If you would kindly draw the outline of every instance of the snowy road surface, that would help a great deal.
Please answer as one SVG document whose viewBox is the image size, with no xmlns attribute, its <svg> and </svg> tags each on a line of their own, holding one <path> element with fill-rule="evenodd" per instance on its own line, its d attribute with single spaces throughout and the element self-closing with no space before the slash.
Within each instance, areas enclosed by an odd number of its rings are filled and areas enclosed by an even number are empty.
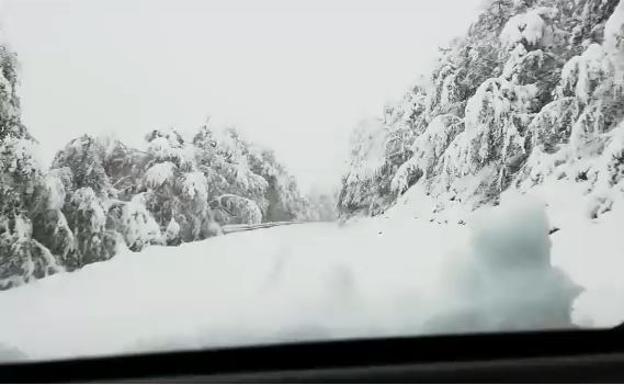
<svg viewBox="0 0 624 385">
<path fill-rule="evenodd" d="M 452 295 L 452 284 L 477 250 L 470 240 L 472 226 L 455 224 L 440 225 L 412 218 L 394 219 L 368 218 L 343 226 L 331 223 L 312 223 L 235 233 L 173 248 L 151 247 L 140 253 L 125 252 L 109 261 L 87 265 L 78 272 L 57 274 L 37 282 L 0 293 L 0 345 L 6 350 L 17 349 L 29 358 L 40 359 L 164 349 L 183 349 L 308 339 L 340 338 L 423 333 L 428 321 L 459 301 Z M 611 324 L 623 319 L 622 292 L 611 265 L 595 263 L 596 270 L 588 271 L 588 264 L 557 254 L 570 253 L 582 246 L 574 243 L 578 235 L 565 228 L 553 234 L 553 260 L 570 271 L 572 278 L 589 289 L 577 299 L 574 320 L 582 323 Z M 526 220 L 506 225 L 492 223 L 496 228 L 510 228 L 501 234 L 501 245 L 535 227 L 531 216 Z M 502 300 L 512 302 L 522 293 L 508 293 Z M 611 236 L 591 233 L 590 228 L 582 230 L 587 237 Z M 505 216 L 504 222 L 514 222 Z"/>
</svg>

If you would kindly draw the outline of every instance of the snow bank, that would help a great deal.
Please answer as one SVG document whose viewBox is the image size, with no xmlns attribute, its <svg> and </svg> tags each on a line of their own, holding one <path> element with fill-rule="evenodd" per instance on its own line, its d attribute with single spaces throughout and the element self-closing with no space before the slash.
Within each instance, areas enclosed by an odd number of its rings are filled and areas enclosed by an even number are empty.
<svg viewBox="0 0 624 385">
<path fill-rule="evenodd" d="M 88 265 L 76 272 L 58 274 L 25 286 L 1 293 L 0 341 L 21 351 L 31 359 L 39 359 L 155 350 L 190 349 L 211 346 L 241 345 L 299 340 L 401 335 L 556 326 L 567 320 L 553 304 L 565 307 L 574 287 L 549 265 L 549 246 L 543 208 L 533 203 L 511 209 L 511 216 L 504 206 L 475 219 L 473 227 L 454 224 L 442 226 L 422 218 L 369 218 L 343 225 L 322 223 L 287 226 L 234 234 L 182 245 L 176 248 L 153 246 L 140 253 L 126 252 L 109 261 Z M 532 256 L 538 257 L 536 261 L 522 262 Z M 530 316 L 537 310 L 541 318 Z M 503 254 L 505 263 L 496 262 Z"/>
</svg>

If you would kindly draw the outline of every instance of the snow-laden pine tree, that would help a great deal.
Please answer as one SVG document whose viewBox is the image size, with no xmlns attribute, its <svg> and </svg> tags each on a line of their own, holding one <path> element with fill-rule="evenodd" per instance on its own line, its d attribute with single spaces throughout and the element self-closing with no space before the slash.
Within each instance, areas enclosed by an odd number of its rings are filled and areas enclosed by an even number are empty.
<svg viewBox="0 0 624 385">
<path fill-rule="evenodd" d="M 16 93 L 17 76 L 16 71 L 16 57 L 4 44 L 0 42 L 0 289 L 8 288 L 63 270 L 58 258 L 43 244 L 34 237 L 32 217 L 39 208 L 46 206 L 48 197 L 41 169 L 35 158 L 33 149 L 35 142 L 21 122 L 19 100 Z"/>
<path fill-rule="evenodd" d="M 140 192 L 140 182 L 143 175 L 148 157 L 146 152 L 129 146 L 125 144 L 118 139 L 113 137 L 103 137 L 99 139 L 105 149 L 102 165 L 114 191 L 114 193 L 119 200 L 126 201 L 130 201 L 134 195 Z"/>
<path fill-rule="evenodd" d="M 267 181 L 261 176 L 252 171 L 249 162 L 250 147 L 247 141 L 243 139 L 237 129 L 229 127 L 225 129 L 220 138 L 218 149 L 225 161 L 221 171 L 228 183 L 229 192 L 252 200 L 258 204 L 262 210 L 267 206 L 264 197 L 267 187 Z"/>
<path fill-rule="evenodd" d="M 382 179 L 388 179 L 392 174 L 386 166 L 386 143 L 388 136 L 387 132 L 381 119 L 367 119 L 358 123 L 351 137 L 351 148 L 349 169 L 342 182 L 343 184 L 338 203 L 341 212 L 350 214 L 361 213 L 368 215 L 374 215 L 379 213 L 379 208 L 384 198 L 390 199 L 389 189 L 383 190 L 383 185 L 378 182 Z"/>
<path fill-rule="evenodd" d="M 57 153 L 52 163 L 50 174 L 55 175 L 67 174 L 64 184 L 65 188 L 65 198 L 61 210 L 73 235 L 73 247 L 66 266 L 71 269 L 79 268 L 89 263 L 105 260 L 112 258 L 122 244 L 117 229 L 111 226 L 108 220 L 109 212 L 113 207 L 113 202 L 116 197 L 116 192 L 104 167 L 104 160 L 106 156 L 106 148 L 100 138 L 84 135 L 70 141 L 64 148 Z"/>
<path fill-rule="evenodd" d="M 209 182 L 209 200 L 216 213 L 216 218 L 219 223 L 255 223 L 257 218 L 255 213 L 259 212 L 261 216 L 260 220 L 266 222 L 300 220 L 309 219 L 309 205 L 301 193 L 295 180 L 277 160 L 273 152 L 253 144 L 245 139 L 235 128 L 229 127 L 223 130 L 216 130 L 206 125 L 198 130 L 193 139 L 193 144 L 196 150 L 198 168 Z"/>
<path fill-rule="evenodd" d="M 76 239 L 63 211 L 68 197 L 73 191 L 73 185 L 71 171 L 67 168 L 58 168 L 50 170 L 45 174 L 42 185 L 37 191 L 39 196 L 36 198 L 37 206 L 33 211 L 32 217 L 33 225 L 33 236 L 47 246 L 51 252 L 65 268 L 71 270 L 82 265 L 80 255 L 76 247 Z"/>
<path fill-rule="evenodd" d="M 195 147 L 191 144 L 187 144 L 179 133 L 172 129 L 167 131 L 155 130 L 146 136 L 148 144 L 145 172 L 142 181 L 142 186 L 145 190 L 145 204 L 147 208 L 153 215 L 165 237 L 167 244 L 174 245 L 178 243 L 204 239 L 211 235 L 218 233 L 219 229 L 215 222 L 208 201 L 209 185 L 206 177 L 196 163 Z"/>
<path fill-rule="evenodd" d="M 197 159 L 197 167 L 204 175 L 208 182 L 208 195 L 210 200 L 214 199 L 219 196 L 226 193 L 233 193 L 230 187 L 230 183 L 226 177 L 229 173 L 228 170 L 229 166 L 226 160 L 226 155 L 221 146 L 217 133 L 210 127 L 206 124 L 199 128 L 192 140 Z"/>
<path fill-rule="evenodd" d="M 302 194 L 295 178 L 289 174 L 287 170 L 283 164 L 279 163 L 273 151 L 266 149 L 261 149 L 255 146 L 248 145 L 249 150 L 247 156 L 250 169 L 253 173 L 262 177 L 266 182 L 267 187 L 265 189 L 261 207 L 263 211 L 264 220 L 268 222 L 285 221 L 302 221 L 310 218 L 310 211 L 309 203 Z"/>
<path fill-rule="evenodd" d="M 220 224 L 241 223 L 253 224 L 262 221 L 262 212 L 261 207 L 265 206 L 264 194 L 266 189 L 266 181 L 260 176 L 251 171 L 248 160 L 248 143 L 242 139 L 237 130 L 233 128 L 215 132 L 210 126 L 204 124 L 193 137 L 193 144 L 196 150 L 198 168 L 209 182 L 208 199 L 211 206 L 215 211 L 215 218 Z"/>
</svg>

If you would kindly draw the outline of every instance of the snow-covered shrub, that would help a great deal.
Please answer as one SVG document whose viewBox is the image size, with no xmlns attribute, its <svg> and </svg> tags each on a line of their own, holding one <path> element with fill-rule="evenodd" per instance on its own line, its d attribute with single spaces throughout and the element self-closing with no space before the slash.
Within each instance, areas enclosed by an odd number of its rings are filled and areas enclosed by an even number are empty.
<svg viewBox="0 0 624 385">
<path fill-rule="evenodd" d="M 108 176 L 118 198 L 125 201 L 130 200 L 132 196 L 140 192 L 141 186 L 141 180 L 145 171 L 145 164 L 148 158 L 146 153 L 137 149 L 128 146 L 116 139 L 110 137 L 104 161 L 104 168 L 107 175 Z"/>
<path fill-rule="evenodd" d="M 34 279 L 43 277 L 64 270 L 55 257 L 45 246 L 32 237 L 32 225 L 29 219 L 21 214 L 10 216 L 0 216 L 0 290 L 9 288 L 29 282 Z"/>
<path fill-rule="evenodd" d="M 196 198 L 202 201 L 206 201 L 208 197 L 207 180 L 202 172 L 196 171 L 190 173 L 186 173 L 182 182 L 183 188 L 183 193 L 191 200 Z"/>
<path fill-rule="evenodd" d="M 114 192 L 109 178 L 104 167 L 104 161 L 106 150 L 100 139 L 89 135 L 84 135 L 71 141 L 60 151 L 56 155 L 52 163 L 52 168 L 67 168 L 71 170 L 72 178 L 74 185 L 78 188 L 88 187 L 103 198 L 113 196 Z"/>
<path fill-rule="evenodd" d="M 71 171 L 67 168 L 49 170 L 37 191 L 34 201 L 36 205 L 32 211 L 33 236 L 48 248 L 53 255 L 57 256 L 60 264 L 64 266 L 80 266 L 79 256 L 75 253 L 75 239 L 72 231 L 69 226 L 63 210 L 67 201 L 67 197 L 71 194 L 73 185 Z"/>
<path fill-rule="evenodd" d="M 129 249 L 133 251 L 139 251 L 151 244 L 163 244 L 163 239 L 159 226 L 145 206 L 145 194 L 137 194 L 128 202 L 123 205 L 121 219 L 121 232 Z"/>
<path fill-rule="evenodd" d="M 579 101 L 585 105 L 589 103 L 594 94 L 605 82 L 611 80 L 614 74 L 614 68 L 609 58 L 603 48 L 597 44 L 592 44 L 581 55 L 573 57 L 563 66 L 561 74 L 561 80 L 556 93 L 561 97 L 572 96 L 576 97 Z"/>
<path fill-rule="evenodd" d="M 165 230 L 165 237 L 167 244 L 172 245 L 179 245 L 181 241 L 180 236 L 180 225 L 176 222 L 175 218 L 171 217 L 170 221 Z"/>
<path fill-rule="evenodd" d="M 117 233 L 106 228 L 108 205 L 89 187 L 82 187 L 73 192 L 66 205 L 64 211 L 68 224 L 74 235 L 76 252 L 78 257 L 71 260 L 77 260 L 77 265 L 71 265 L 66 267 L 72 269 L 84 266 L 86 264 L 106 260 L 114 256 L 118 247 L 119 238 Z"/>
<path fill-rule="evenodd" d="M 52 169 L 45 175 L 44 182 L 45 189 L 47 193 L 47 209 L 52 210 L 60 210 L 64 206 L 68 192 L 70 191 L 72 184 L 72 178 L 71 171 L 67 168 L 63 168 L 59 169 Z"/>
<path fill-rule="evenodd" d="M 550 153 L 557 151 L 561 145 L 568 142 L 573 124 L 578 119 L 580 108 L 579 104 L 575 98 L 568 97 L 559 99 L 552 102 L 543 107 L 530 123 L 529 128 L 533 146 L 541 146 L 545 152 Z"/>
<path fill-rule="evenodd" d="M 163 186 L 167 182 L 172 183 L 174 179 L 174 171 L 176 167 L 172 162 L 167 161 L 155 164 L 148 169 L 145 174 L 144 178 L 144 182 L 147 188 L 158 188 Z"/>
</svg>

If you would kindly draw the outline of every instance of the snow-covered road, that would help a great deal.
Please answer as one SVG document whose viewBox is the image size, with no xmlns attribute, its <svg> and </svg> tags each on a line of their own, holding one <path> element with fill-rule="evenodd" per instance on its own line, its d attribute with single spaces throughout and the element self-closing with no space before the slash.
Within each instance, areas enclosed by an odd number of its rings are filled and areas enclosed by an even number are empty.
<svg viewBox="0 0 624 385">
<path fill-rule="evenodd" d="M 421 317 L 415 306 L 410 304 L 419 293 L 429 290 L 434 276 L 429 274 L 417 279 L 421 271 L 434 271 L 432 265 L 441 262 L 435 258 L 413 258 L 409 249 L 404 249 L 403 228 L 378 230 L 371 222 L 342 228 L 335 224 L 320 223 L 288 226 L 232 234 L 174 248 L 153 247 L 142 253 L 124 253 L 107 262 L 92 264 L 75 273 L 61 274 L 0 294 L 0 306 L 4 313 L 0 320 L 0 340 L 34 358 L 114 353 L 127 350 L 180 347 L 191 348 L 205 344 L 252 343 L 292 337 L 326 338 L 336 334 L 342 336 L 392 333 L 407 327 Z M 429 236 L 428 241 L 447 246 L 440 230 L 438 242 Z M 418 237 L 409 237 L 410 242 L 418 243 Z"/>
<path fill-rule="evenodd" d="M 0 346 L 18 349 L 31 359 L 107 354 L 160 349 L 181 349 L 308 339 L 341 338 L 425 333 L 430 322 L 459 304 L 486 305 L 483 298 L 458 297 L 455 284 L 471 274 L 474 255 L 484 252 L 474 242 L 475 227 L 456 224 L 439 225 L 412 218 L 394 220 L 368 218 L 342 226 L 331 223 L 301 224 L 230 234 L 176 247 L 152 247 L 140 253 L 125 252 L 109 261 L 89 265 L 77 272 L 58 274 L 28 285 L 0 293 Z M 514 221 L 506 217 L 487 226 L 500 229 L 496 247 L 508 247 L 519 241 L 540 243 L 547 242 L 539 212 L 532 214 L 530 209 L 527 215 L 516 215 Z M 585 293 L 579 300 L 583 307 L 576 318 L 586 322 L 591 314 L 614 321 L 623 315 L 621 306 L 613 306 L 607 286 L 587 281 L 607 292 L 591 291 L 589 301 Z M 511 303 L 527 293 L 498 291 L 497 295 L 488 297 L 487 301 Z M 576 265 L 570 262 L 573 278 L 581 277 Z M 555 241 L 553 252 L 569 251 Z M 565 243 L 566 230 L 553 234 Z M 530 286 L 539 287 L 539 282 L 528 276 Z M 498 284 L 491 279 L 487 285 Z"/>
</svg>

